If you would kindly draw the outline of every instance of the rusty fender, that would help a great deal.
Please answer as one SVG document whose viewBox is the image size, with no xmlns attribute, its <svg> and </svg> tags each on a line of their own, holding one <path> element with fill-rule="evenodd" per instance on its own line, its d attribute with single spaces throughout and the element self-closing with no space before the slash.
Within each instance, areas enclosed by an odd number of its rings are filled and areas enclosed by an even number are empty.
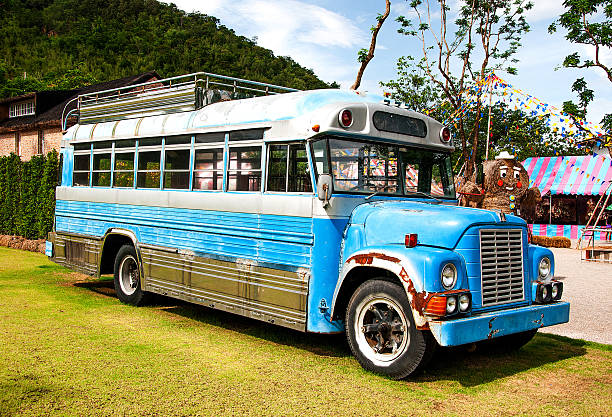
<svg viewBox="0 0 612 417">
<path fill-rule="evenodd" d="M 429 329 L 427 318 L 425 317 L 424 310 L 430 298 L 438 293 L 428 293 L 422 288 L 423 280 L 418 273 L 410 261 L 395 254 L 387 254 L 380 251 L 372 251 L 370 252 L 360 252 L 353 255 L 344 263 L 341 273 L 341 279 L 339 280 L 335 290 L 332 308 L 332 314 L 339 291 L 345 278 L 353 268 L 361 266 L 369 266 L 387 270 L 399 277 L 401 282 L 405 289 L 410 303 L 415 323 L 418 329 L 423 330 Z"/>
</svg>

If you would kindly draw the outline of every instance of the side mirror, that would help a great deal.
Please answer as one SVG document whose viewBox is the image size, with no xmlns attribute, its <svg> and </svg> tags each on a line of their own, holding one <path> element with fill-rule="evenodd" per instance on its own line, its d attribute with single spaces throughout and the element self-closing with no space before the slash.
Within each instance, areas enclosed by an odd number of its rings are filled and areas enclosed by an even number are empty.
<svg viewBox="0 0 612 417">
<path fill-rule="evenodd" d="M 484 181 L 484 171 L 483 164 L 479 164 L 477 167 L 476 180 L 476 184 L 479 185 L 483 185 Z"/>
<path fill-rule="evenodd" d="M 329 174 L 320 174 L 318 178 L 317 185 L 317 193 L 318 197 L 323 203 L 323 207 L 327 207 L 329 205 L 329 201 L 332 195 L 333 191 L 333 177 Z"/>
</svg>

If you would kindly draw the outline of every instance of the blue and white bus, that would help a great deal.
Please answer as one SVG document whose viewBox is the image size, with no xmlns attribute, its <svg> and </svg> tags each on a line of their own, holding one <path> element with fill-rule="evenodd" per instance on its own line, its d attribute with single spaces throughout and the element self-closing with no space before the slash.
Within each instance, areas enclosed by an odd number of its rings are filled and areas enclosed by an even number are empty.
<svg viewBox="0 0 612 417">
<path fill-rule="evenodd" d="M 449 129 L 432 119 L 391 101 L 350 91 L 330 90 L 299 91 L 212 74 L 200 73 L 78 97 L 78 123 L 66 131 L 62 144 L 63 171 L 57 193 L 54 230 L 48 238 L 47 253 L 55 262 L 91 275 L 113 274 L 117 297 L 123 302 L 141 306 L 153 292 L 306 332 L 325 333 L 346 332 L 349 345 L 362 367 L 395 378 L 406 377 L 426 364 L 436 346 L 456 346 L 494 338 L 518 347 L 530 340 L 539 328 L 569 321 L 569 304 L 560 300 L 563 288 L 554 278 L 554 258 L 549 250 L 529 244 L 526 223 L 518 217 L 480 209 L 457 207 L 450 156 L 453 148 Z"/>
</svg>

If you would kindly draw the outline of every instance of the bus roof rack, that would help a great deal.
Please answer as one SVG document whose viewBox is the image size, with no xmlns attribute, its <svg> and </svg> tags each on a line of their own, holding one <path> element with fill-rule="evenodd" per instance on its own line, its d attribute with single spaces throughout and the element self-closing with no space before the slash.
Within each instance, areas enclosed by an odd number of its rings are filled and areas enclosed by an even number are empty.
<svg viewBox="0 0 612 417">
<path fill-rule="evenodd" d="M 66 121 L 74 112 L 78 113 L 78 124 L 89 124 L 133 118 L 196 110 L 202 107 L 215 102 L 300 91 L 300 90 L 259 82 L 204 72 L 189 74 L 112 89 L 79 95 L 76 108 L 66 113 L 67 108 L 71 102 L 66 105 L 62 114 L 62 128 L 66 131 Z"/>
</svg>

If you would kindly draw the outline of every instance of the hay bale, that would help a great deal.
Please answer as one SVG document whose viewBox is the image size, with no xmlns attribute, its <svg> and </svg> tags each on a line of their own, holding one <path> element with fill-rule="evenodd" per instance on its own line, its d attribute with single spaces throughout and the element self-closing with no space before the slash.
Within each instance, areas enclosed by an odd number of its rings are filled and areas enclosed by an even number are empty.
<svg viewBox="0 0 612 417">
<path fill-rule="evenodd" d="M 0 246 L 2 246 L 16 249 L 30 251 L 34 252 L 45 253 L 45 248 L 46 244 L 44 239 L 32 240 L 27 239 L 20 236 L 6 235 L 0 235 Z"/>
<path fill-rule="evenodd" d="M 532 236 L 531 243 L 537 245 L 546 247 L 565 248 L 571 248 L 571 239 L 564 237 Z"/>
</svg>

